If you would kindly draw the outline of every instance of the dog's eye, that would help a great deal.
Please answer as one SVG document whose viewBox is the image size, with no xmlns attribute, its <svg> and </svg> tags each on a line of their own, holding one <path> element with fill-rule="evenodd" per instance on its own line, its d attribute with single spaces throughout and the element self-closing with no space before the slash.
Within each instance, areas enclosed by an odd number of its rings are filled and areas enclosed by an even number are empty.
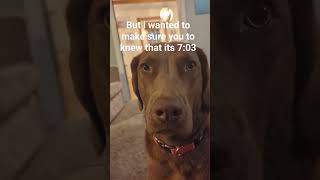
<svg viewBox="0 0 320 180">
<path fill-rule="evenodd" d="M 188 72 L 193 70 L 196 65 L 195 62 L 188 62 L 185 66 L 185 72 Z"/>
<path fill-rule="evenodd" d="M 264 4 L 261 5 L 257 7 L 251 9 L 253 10 L 248 11 L 246 15 L 244 17 L 244 23 L 247 27 L 258 30 L 263 28 L 270 24 L 272 19 L 272 13 L 271 6 Z"/>
<path fill-rule="evenodd" d="M 147 65 L 149 64 L 144 63 L 142 65 L 141 63 L 141 68 L 146 72 L 151 72 L 152 70 L 151 66 Z"/>
</svg>

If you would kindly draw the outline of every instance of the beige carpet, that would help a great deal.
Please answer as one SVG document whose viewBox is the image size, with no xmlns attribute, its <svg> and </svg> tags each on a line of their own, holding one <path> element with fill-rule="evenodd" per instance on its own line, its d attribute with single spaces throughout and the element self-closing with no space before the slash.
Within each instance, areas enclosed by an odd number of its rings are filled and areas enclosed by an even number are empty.
<svg viewBox="0 0 320 180">
<path fill-rule="evenodd" d="M 111 180 L 141 180 L 146 179 L 147 156 L 146 154 L 144 140 L 144 122 L 141 112 L 132 116 L 128 119 L 118 119 L 116 124 L 110 126 L 110 159 L 111 157 L 110 166 L 110 174 Z"/>
<path fill-rule="evenodd" d="M 138 107 L 138 102 L 137 100 L 133 100 L 126 103 L 123 108 L 117 116 L 111 122 L 111 126 L 112 126 L 120 122 L 125 121 L 136 115 L 141 113 Z"/>
<path fill-rule="evenodd" d="M 49 137 L 46 144 L 41 147 L 35 157 L 31 160 L 26 168 L 23 172 L 24 173 L 15 179 L 19 180 L 106 180 L 106 158 L 103 156 L 97 156 L 94 148 L 92 144 L 91 123 L 89 119 L 80 119 L 78 120 L 65 122 L 60 128 Z"/>
</svg>

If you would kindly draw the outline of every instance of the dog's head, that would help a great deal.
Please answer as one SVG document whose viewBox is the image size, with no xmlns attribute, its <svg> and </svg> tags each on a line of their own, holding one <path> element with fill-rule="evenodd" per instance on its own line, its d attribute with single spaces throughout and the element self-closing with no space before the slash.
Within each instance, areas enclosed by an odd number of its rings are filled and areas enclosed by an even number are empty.
<svg viewBox="0 0 320 180">
<path fill-rule="evenodd" d="M 178 43 L 170 43 L 175 46 L 176 51 L 149 52 L 145 51 L 134 58 L 131 64 L 133 86 L 135 93 L 138 98 L 141 111 L 143 108 L 146 121 L 146 129 L 149 134 L 155 135 L 168 143 L 174 145 L 179 144 L 191 137 L 193 133 L 200 125 L 204 114 L 209 112 L 209 104 L 210 100 L 209 91 L 209 68 L 206 56 L 200 48 L 195 48 L 195 51 L 185 52 L 187 51 L 178 51 L 179 47 Z"/>
</svg>

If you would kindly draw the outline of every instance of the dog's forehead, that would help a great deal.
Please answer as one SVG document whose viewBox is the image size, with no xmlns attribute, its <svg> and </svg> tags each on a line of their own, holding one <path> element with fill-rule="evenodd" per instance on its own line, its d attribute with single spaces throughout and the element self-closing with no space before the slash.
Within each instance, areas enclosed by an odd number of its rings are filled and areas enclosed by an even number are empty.
<svg viewBox="0 0 320 180">
<path fill-rule="evenodd" d="M 148 59 L 156 61 L 166 61 L 171 60 L 171 61 L 187 59 L 191 59 L 197 61 L 199 61 L 199 58 L 196 52 L 194 51 L 162 51 L 156 52 L 146 51 L 142 53 L 141 56 L 142 61 Z"/>
</svg>

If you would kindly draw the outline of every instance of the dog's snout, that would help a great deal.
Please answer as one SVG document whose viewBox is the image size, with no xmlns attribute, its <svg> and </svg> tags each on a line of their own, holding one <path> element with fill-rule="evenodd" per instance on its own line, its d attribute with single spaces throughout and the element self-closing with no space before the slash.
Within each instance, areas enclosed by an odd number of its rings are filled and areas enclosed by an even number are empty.
<svg viewBox="0 0 320 180">
<path fill-rule="evenodd" d="M 155 120 L 162 121 L 179 120 L 181 117 L 183 113 L 183 108 L 182 110 L 180 103 L 179 104 L 178 100 L 172 99 L 158 99 L 153 106 L 152 115 Z"/>
</svg>

